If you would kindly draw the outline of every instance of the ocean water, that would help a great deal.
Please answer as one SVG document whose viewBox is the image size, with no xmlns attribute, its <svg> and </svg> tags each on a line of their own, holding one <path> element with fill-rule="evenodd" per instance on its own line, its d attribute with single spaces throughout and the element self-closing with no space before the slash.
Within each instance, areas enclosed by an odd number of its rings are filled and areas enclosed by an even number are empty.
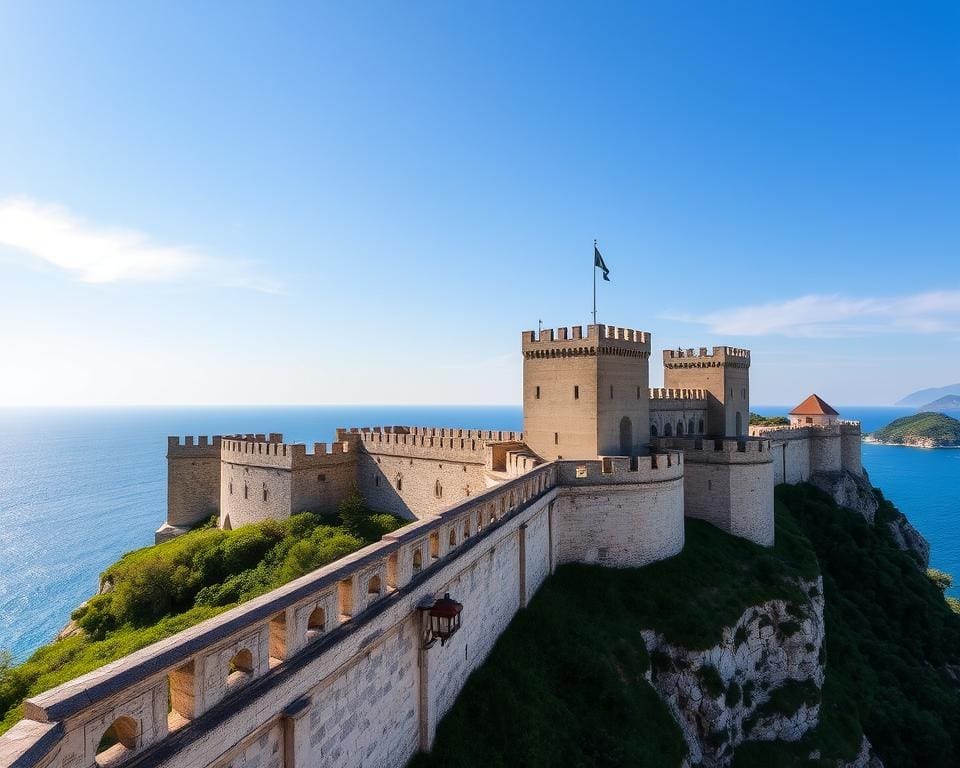
<svg viewBox="0 0 960 768">
<path fill-rule="evenodd" d="M 10 650 L 19 661 L 53 637 L 67 620 L 70 612 L 96 590 L 99 573 L 123 553 L 153 543 L 153 532 L 165 519 L 166 489 L 165 457 L 166 436 L 282 431 L 288 441 L 330 441 L 339 426 L 406 424 L 516 430 L 522 427 L 521 407 L 330 407 L 78 409 L 0 409 L 0 647 Z M 932 565 L 960 575 L 960 535 L 953 521 L 960 512 L 960 450 L 930 450 L 864 445 L 864 462 L 873 480 L 909 517 L 932 543 Z M 910 408 L 841 408 L 844 418 L 861 418 L 867 431 L 911 412 Z M 755 408 L 763 414 L 786 413 L 788 407 Z"/>
</svg>

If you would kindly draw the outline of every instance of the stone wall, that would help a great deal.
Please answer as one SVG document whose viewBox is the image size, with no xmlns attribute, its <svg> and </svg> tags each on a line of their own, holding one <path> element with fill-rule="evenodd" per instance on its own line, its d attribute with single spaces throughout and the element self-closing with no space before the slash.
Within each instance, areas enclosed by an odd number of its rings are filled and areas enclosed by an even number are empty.
<svg viewBox="0 0 960 768">
<path fill-rule="evenodd" d="M 774 542 L 774 515 L 773 496 L 774 480 L 773 457 L 770 441 L 765 439 L 661 438 L 655 442 L 662 449 L 678 449 L 683 451 L 685 465 L 684 478 L 685 515 L 704 520 L 727 532 L 750 540 L 765 546 L 772 546 Z"/>
<path fill-rule="evenodd" d="M 220 463 L 221 439 L 218 435 L 211 438 L 202 436 L 195 440 L 190 435 L 181 442 L 180 438 L 173 436 L 168 438 L 167 465 L 167 523 L 157 532 L 156 539 L 158 543 L 193 525 L 202 521 L 217 513 L 220 506 Z"/>
<path fill-rule="evenodd" d="M 553 508 L 557 494 L 558 468 L 549 464 L 480 494 L 429 519 L 417 521 L 358 552 L 203 623 L 30 700 L 25 707 L 26 718 L 0 739 L 0 764 L 48 768 L 93 768 L 100 736 L 119 717 L 134 723 L 130 744 L 111 757 L 124 766 L 308 766 L 403 765 L 417 749 L 429 747 L 438 720 L 449 708 L 470 672 L 481 664 L 501 631 L 541 584 L 552 568 Z M 463 627 L 447 644 L 421 648 L 422 617 L 417 607 L 448 591 L 463 604 Z"/>
<path fill-rule="evenodd" d="M 684 500 L 683 465 L 678 452 L 636 458 L 632 469 L 629 459 L 610 458 L 589 462 L 560 462 L 562 488 L 556 511 L 556 546 L 558 563 L 583 562 L 615 567 L 637 567 L 680 553 L 684 543 L 683 520 Z"/>
</svg>

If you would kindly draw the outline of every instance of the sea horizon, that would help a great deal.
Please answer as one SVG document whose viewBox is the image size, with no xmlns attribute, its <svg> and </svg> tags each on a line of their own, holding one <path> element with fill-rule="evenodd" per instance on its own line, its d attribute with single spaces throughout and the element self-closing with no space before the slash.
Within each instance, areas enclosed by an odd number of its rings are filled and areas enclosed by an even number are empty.
<svg viewBox="0 0 960 768">
<path fill-rule="evenodd" d="M 521 430 L 522 407 L 509 405 L 142 406 L 0 406 L 0 424 L 8 438 L 0 448 L 0 551 L 7 566 L 0 573 L 0 649 L 8 649 L 19 662 L 52 638 L 68 622 L 70 612 L 96 592 L 99 574 L 124 553 L 153 543 L 153 532 L 164 522 L 166 510 L 166 436 L 281 432 L 289 443 L 333 441 L 337 427 L 401 425 Z M 899 506 L 931 543 L 931 565 L 960 575 L 960 534 L 954 533 L 953 516 L 960 505 L 959 453 L 863 443 L 863 460 L 872 482 Z M 896 406 L 836 406 L 844 418 L 860 419 L 865 432 L 917 410 Z M 787 412 L 791 406 L 755 405 L 752 410 L 764 416 Z"/>
</svg>

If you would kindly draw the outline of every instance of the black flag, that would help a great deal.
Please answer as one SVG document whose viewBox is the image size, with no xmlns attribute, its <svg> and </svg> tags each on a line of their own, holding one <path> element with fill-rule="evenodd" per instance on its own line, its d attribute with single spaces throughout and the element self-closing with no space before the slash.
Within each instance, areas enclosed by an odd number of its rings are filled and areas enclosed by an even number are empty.
<svg viewBox="0 0 960 768">
<path fill-rule="evenodd" d="M 610 281 L 609 275 L 609 271 L 598 249 L 595 244 L 595 268 L 600 268 L 604 274 L 602 276 L 605 281 Z"/>
</svg>

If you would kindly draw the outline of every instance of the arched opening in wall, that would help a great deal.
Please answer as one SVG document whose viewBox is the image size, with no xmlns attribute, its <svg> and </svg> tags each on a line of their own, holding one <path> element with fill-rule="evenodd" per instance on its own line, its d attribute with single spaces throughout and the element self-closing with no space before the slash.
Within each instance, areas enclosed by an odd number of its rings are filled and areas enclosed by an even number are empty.
<svg viewBox="0 0 960 768">
<path fill-rule="evenodd" d="M 454 548 L 457 543 L 456 529 L 452 527 L 449 532 L 448 543 L 450 548 Z"/>
<path fill-rule="evenodd" d="M 471 534 L 470 529 L 470 520 L 469 516 L 464 520 L 463 531 L 463 538 L 464 540 L 470 537 Z"/>
<path fill-rule="evenodd" d="M 167 717 L 168 731 L 171 732 L 176 730 L 189 722 L 195 715 L 194 676 L 194 663 L 192 661 L 168 674 L 168 713 Z"/>
<path fill-rule="evenodd" d="M 632 455 L 633 450 L 633 444 L 632 423 L 629 417 L 624 416 L 620 421 L 619 430 L 620 454 L 626 456 Z"/>
<path fill-rule="evenodd" d="M 393 552 L 388 556 L 387 565 L 387 572 L 386 576 L 387 582 L 387 588 L 391 590 L 396 590 L 398 587 L 398 582 L 399 578 L 398 573 L 398 552 Z"/>
<path fill-rule="evenodd" d="M 742 414 L 738 411 L 735 415 L 735 433 L 738 437 L 743 434 L 742 419 Z"/>
<path fill-rule="evenodd" d="M 233 689 L 245 683 L 252 677 L 253 671 L 253 658 L 250 649 L 241 649 L 229 660 L 226 684 L 228 690 Z"/>
<path fill-rule="evenodd" d="M 228 530 L 226 531 L 232 530 L 232 526 L 229 515 L 225 515 L 222 526 L 222 530 Z"/>
<path fill-rule="evenodd" d="M 504 516 L 506 509 L 506 500 L 504 497 L 500 497 L 500 503 L 499 516 L 494 517 L 494 520 L 501 518 Z"/>
<path fill-rule="evenodd" d="M 693 418 L 689 419 L 688 424 L 687 433 L 691 435 L 695 433 L 695 426 Z"/>
<path fill-rule="evenodd" d="M 379 596 L 381 593 L 381 580 L 379 575 L 375 575 L 369 579 L 367 593 L 372 596 Z"/>
<path fill-rule="evenodd" d="M 698 433 L 703 435 L 704 431 L 704 421 L 701 417 L 698 422 Z"/>
<path fill-rule="evenodd" d="M 422 569 L 422 553 L 420 547 L 418 546 L 413 555 L 413 571 L 415 574 L 420 572 Z"/>
<path fill-rule="evenodd" d="M 268 664 L 272 668 L 280 664 L 286 657 L 286 612 L 282 611 L 271 618 L 269 622 L 269 633 Z"/>
<path fill-rule="evenodd" d="M 658 430 L 656 425 L 652 424 L 650 427 L 650 436 L 654 438 L 658 437 Z"/>
<path fill-rule="evenodd" d="M 100 766 L 113 766 L 130 756 L 138 746 L 138 726 L 136 720 L 128 716 L 121 716 L 114 720 L 104 732 L 96 748 L 95 765 Z"/>
<path fill-rule="evenodd" d="M 482 531 L 483 527 L 483 515 L 482 510 L 478 510 L 476 514 L 476 530 L 478 534 Z"/>
<path fill-rule="evenodd" d="M 684 426 L 682 421 L 678 421 L 677 424 L 676 429 L 676 433 L 678 437 L 683 436 L 684 432 Z"/>
<path fill-rule="evenodd" d="M 324 608 L 317 606 L 310 614 L 308 618 L 306 636 L 308 641 L 312 641 L 323 633 L 326 628 L 326 614 Z"/>
<path fill-rule="evenodd" d="M 402 476 L 399 472 L 396 476 L 395 484 L 398 492 L 401 492 L 403 488 L 403 480 Z"/>
<path fill-rule="evenodd" d="M 430 534 L 429 539 L 430 556 L 431 560 L 435 560 L 439 558 L 439 532 L 434 532 Z"/>
<path fill-rule="evenodd" d="M 672 435 L 672 427 L 670 423 L 668 423 L 664 425 L 664 436 L 667 437 L 671 437 Z"/>
<path fill-rule="evenodd" d="M 262 483 L 262 499 L 265 503 L 266 502 L 268 497 L 268 492 L 267 488 L 266 483 Z"/>
<path fill-rule="evenodd" d="M 443 489 L 441 483 L 438 478 L 435 483 L 435 498 L 442 498 Z"/>
</svg>

